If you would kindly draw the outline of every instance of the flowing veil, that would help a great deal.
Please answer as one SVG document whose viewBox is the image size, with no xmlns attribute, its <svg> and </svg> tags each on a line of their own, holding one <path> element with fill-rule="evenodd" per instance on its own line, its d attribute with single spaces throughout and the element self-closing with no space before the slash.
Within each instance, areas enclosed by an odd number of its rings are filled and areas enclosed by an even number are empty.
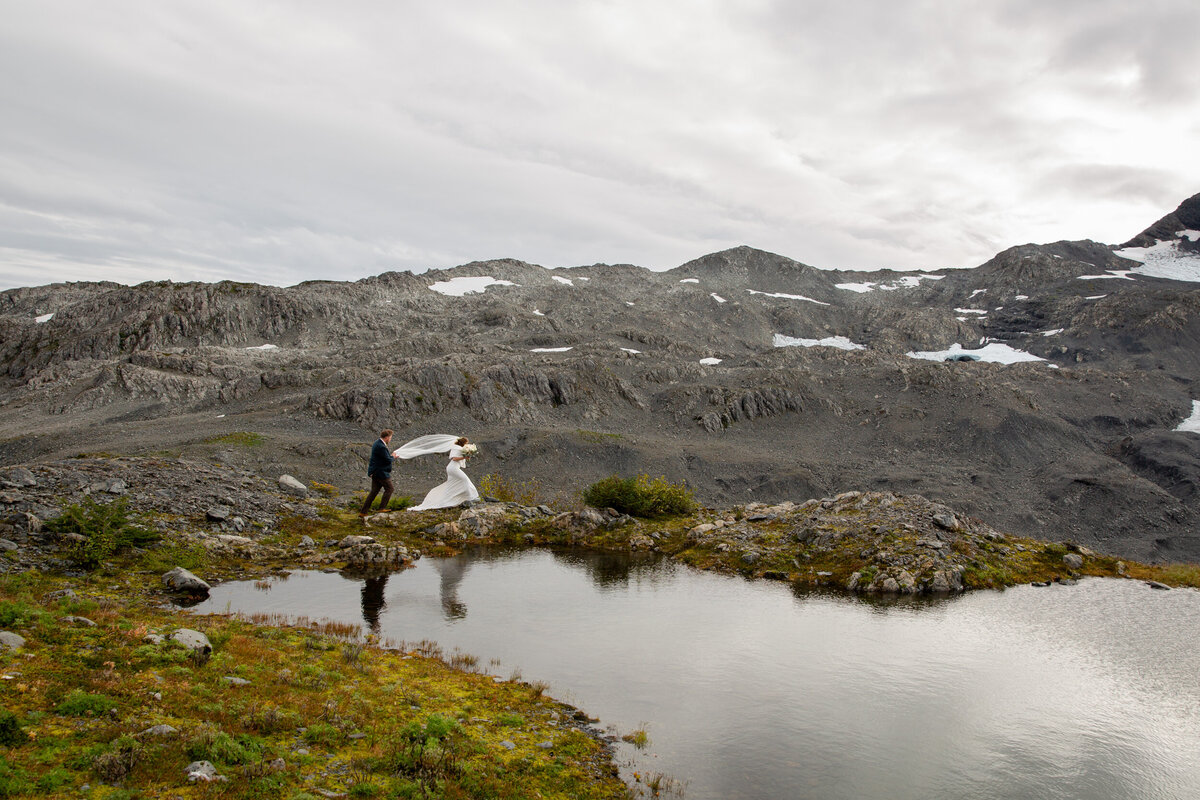
<svg viewBox="0 0 1200 800">
<path fill-rule="evenodd" d="M 393 452 L 394 456 L 403 459 L 411 459 L 422 455 L 440 453 L 447 453 L 459 437 L 454 435 L 433 434 L 416 438 L 406 443 Z"/>
</svg>

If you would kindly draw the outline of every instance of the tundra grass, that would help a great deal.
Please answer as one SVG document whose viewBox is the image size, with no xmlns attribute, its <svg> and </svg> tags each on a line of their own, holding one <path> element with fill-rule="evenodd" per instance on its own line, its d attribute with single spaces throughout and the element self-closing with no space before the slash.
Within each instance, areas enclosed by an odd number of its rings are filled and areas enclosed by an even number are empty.
<svg viewBox="0 0 1200 800">
<path fill-rule="evenodd" d="M 627 795 L 604 744 L 576 723 L 576 711 L 525 685 L 450 666 L 431 642 L 416 646 L 364 640 L 355 626 L 281 626 L 228 617 L 196 616 L 157 607 L 136 578 L 93 576 L 71 580 L 76 599 L 53 600 L 50 593 L 65 586 L 62 579 L 28 573 L 0 578 L 0 619 L 27 641 L 22 649 L 0 653 L 0 797 L 95 798 L 249 798 L 341 795 L 368 797 L 622 798 Z M 168 634 L 182 626 L 203 631 L 214 646 L 210 658 L 199 658 L 177 645 L 146 642 L 148 633 Z M 195 760 L 209 760 L 226 781 L 189 783 L 184 768 Z M 86 617 L 96 625 L 63 623 L 67 615 Z"/>
</svg>

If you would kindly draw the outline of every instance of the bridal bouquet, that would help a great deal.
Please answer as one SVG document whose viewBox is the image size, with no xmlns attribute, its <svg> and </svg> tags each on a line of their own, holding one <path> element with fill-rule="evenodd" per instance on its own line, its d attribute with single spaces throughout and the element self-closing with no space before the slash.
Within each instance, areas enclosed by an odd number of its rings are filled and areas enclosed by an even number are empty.
<svg viewBox="0 0 1200 800">
<path fill-rule="evenodd" d="M 469 458 L 477 454 L 478 448 L 475 444 L 469 443 L 462 446 L 462 453 L 464 457 Z"/>
</svg>

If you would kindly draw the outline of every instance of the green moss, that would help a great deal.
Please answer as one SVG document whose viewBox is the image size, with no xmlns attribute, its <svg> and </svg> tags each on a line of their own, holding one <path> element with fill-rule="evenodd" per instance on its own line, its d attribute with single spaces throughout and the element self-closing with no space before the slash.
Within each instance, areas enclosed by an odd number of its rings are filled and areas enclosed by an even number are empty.
<svg viewBox="0 0 1200 800">
<path fill-rule="evenodd" d="M 253 432 L 238 431 L 205 439 L 205 443 L 246 448 L 253 448 L 258 447 L 265 443 L 268 439 L 264 435 Z"/>
</svg>

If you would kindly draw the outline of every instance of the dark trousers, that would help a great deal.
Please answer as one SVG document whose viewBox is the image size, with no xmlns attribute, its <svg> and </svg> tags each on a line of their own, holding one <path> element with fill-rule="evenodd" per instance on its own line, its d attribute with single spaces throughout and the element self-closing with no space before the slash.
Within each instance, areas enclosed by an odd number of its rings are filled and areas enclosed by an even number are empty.
<svg viewBox="0 0 1200 800">
<path fill-rule="evenodd" d="M 375 476 L 371 476 L 372 485 L 369 493 L 361 509 L 361 513 L 365 514 L 368 513 L 376 496 L 382 488 L 383 492 L 379 508 L 381 510 L 386 510 L 393 492 L 393 483 L 390 477 L 386 478 L 379 478 Z"/>
</svg>

